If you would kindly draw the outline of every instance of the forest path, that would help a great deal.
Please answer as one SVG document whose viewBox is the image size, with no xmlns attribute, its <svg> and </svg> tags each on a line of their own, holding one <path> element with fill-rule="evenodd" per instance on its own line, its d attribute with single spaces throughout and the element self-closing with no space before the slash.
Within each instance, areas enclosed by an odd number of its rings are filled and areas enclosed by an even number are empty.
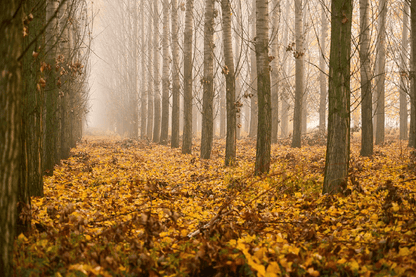
<svg viewBox="0 0 416 277">
<path fill-rule="evenodd" d="M 253 177 L 255 154 L 254 141 L 240 140 L 238 146 L 238 163 L 232 167 L 224 167 L 224 140 L 215 141 L 212 160 L 200 160 L 197 146 L 193 155 L 184 155 L 177 149 L 141 141 L 91 137 L 86 137 L 78 147 L 72 150 L 72 157 L 57 166 L 54 175 L 45 179 L 45 198 L 33 198 L 32 219 L 33 231 L 16 239 L 15 264 L 17 277 L 35 271 L 40 275 L 64 276 L 78 272 L 90 276 L 159 276 L 183 274 L 212 276 L 219 272 L 241 276 L 256 273 L 260 276 L 275 276 L 292 272 L 293 276 L 307 275 L 316 276 L 343 271 L 348 275 L 355 273 L 369 276 L 372 271 L 382 275 L 392 273 L 412 275 L 416 267 L 415 178 L 416 159 L 412 151 L 396 141 L 382 148 L 377 147 L 373 158 L 358 157 L 358 145 L 352 145 L 351 181 L 344 195 L 321 196 L 325 146 L 306 146 L 301 149 L 293 149 L 284 145 L 273 145 L 271 174 L 261 177 Z"/>
</svg>

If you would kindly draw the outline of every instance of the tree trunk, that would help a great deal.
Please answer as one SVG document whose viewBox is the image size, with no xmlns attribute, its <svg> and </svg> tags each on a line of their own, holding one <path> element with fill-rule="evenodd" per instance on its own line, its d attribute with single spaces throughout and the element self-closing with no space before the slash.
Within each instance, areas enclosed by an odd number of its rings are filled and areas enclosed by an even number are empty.
<svg viewBox="0 0 416 277">
<path fill-rule="evenodd" d="M 132 107 L 131 108 L 132 112 L 131 117 L 131 136 L 134 140 L 139 138 L 139 113 L 138 109 L 139 103 L 138 95 L 139 97 L 138 84 L 139 73 L 138 68 L 138 12 L 138 8 L 137 1 L 132 1 L 133 7 L 132 6 L 133 12 L 133 18 L 131 19 L 133 26 L 133 37 L 132 35 L 133 42 L 131 46 L 133 53 L 133 59 L 132 63 L 133 69 L 130 74 L 134 75 L 131 78 L 131 83 L 133 87 L 131 89 L 132 96 L 131 103 Z"/>
<path fill-rule="evenodd" d="M 256 46 L 257 76 L 258 84 L 257 88 L 258 96 L 258 123 L 257 142 L 256 153 L 255 174 L 258 175 L 269 172 L 270 167 L 271 143 L 271 122 L 272 118 L 271 111 L 271 96 L 270 77 L 269 64 L 268 41 L 269 37 L 268 30 L 269 17 L 268 19 L 268 0 L 256 0 L 256 7 L 257 12 L 256 21 L 256 31 L 257 35 Z"/>
<path fill-rule="evenodd" d="M 160 139 L 161 123 L 161 116 L 160 83 L 160 66 L 159 62 L 160 58 L 159 47 L 159 8 L 158 1 L 153 1 L 153 10 L 154 36 L 153 40 L 154 60 L 154 74 L 153 78 L 154 82 L 154 115 L 153 138 L 153 142 L 159 143 Z"/>
<path fill-rule="evenodd" d="M 271 143 L 277 143 L 278 137 L 278 126 L 279 120 L 278 116 L 279 96 L 279 89 L 280 85 L 278 80 L 279 78 L 278 69 L 279 53 L 278 36 L 280 13 L 280 0 L 274 0 L 272 3 L 272 27 L 273 25 L 271 36 L 271 64 L 271 80 L 272 84 L 271 89 L 271 100 L 272 110 Z"/>
<path fill-rule="evenodd" d="M 147 117 L 147 97 L 148 99 L 146 88 L 146 70 L 145 37 L 145 5 L 144 7 L 145 0 L 141 0 L 141 36 L 141 92 L 141 121 L 140 127 L 141 134 L 140 132 L 141 139 L 146 139 Z"/>
<path fill-rule="evenodd" d="M 371 156 L 373 153 L 373 133 L 372 110 L 372 100 L 371 83 L 372 75 L 371 77 L 370 54 L 369 50 L 370 38 L 370 34 L 369 11 L 370 11 L 369 0 L 360 0 L 360 49 L 359 51 L 361 67 L 361 102 L 362 100 L 361 109 L 362 132 L 361 141 L 361 156 Z"/>
<path fill-rule="evenodd" d="M 162 43 L 163 53 L 163 62 L 162 85 L 162 92 L 163 90 L 162 99 L 162 119 L 161 134 L 160 143 L 166 145 L 167 145 L 169 138 L 169 86 L 170 88 L 169 69 L 170 60 L 169 51 L 169 44 L 168 40 L 169 32 L 169 0 L 163 0 L 163 39 Z"/>
<path fill-rule="evenodd" d="M 295 0 L 295 22 L 296 44 L 296 50 L 294 54 L 296 61 L 296 79 L 295 98 L 294 113 L 293 126 L 293 130 L 292 147 L 301 147 L 302 125 L 302 112 L 304 88 L 304 56 L 303 37 L 303 33 L 302 0 Z"/>
<path fill-rule="evenodd" d="M 21 161 L 21 152 L 22 148 L 21 141 L 21 119 L 22 107 L 21 103 L 22 91 L 22 68 L 20 63 L 17 59 L 21 55 L 23 42 L 22 29 L 22 20 L 21 11 L 17 13 L 20 1 L 12 0 L 10 1 L 2 1 L 0 5 L 0 20 L 1 24 L 0 33 L 2 40 L 0 44 L 0 71 L 2 75 L 0 75 L 0 115 L 0 158 L 0 255 L 0 276 L 12 276 L 13 247 L 16 229 L 17 209 L 17 199 L 19 175 L 20 175 L 19 168 Z"/>
<path fill-rule="evenodd" d="M 154 62 L 153 55 L 153 51 L 154 47 L 153 42 L 156 38 L 153 33 L 153 26 L 152 22 L 153 16 L 153 11 L 152 6 L 150 2 L 148 2 L 149 15 L 148 16 L 148 87 L 147 91 L 148 97 L 148 103 L 147 132 L 147 136 L 148 140 L 153 140 L 154 111 L 154 97 L 155 93 L 153 87 L 154 80 L 152 64 Z"/>
<path fill-rule="evenodd" d="M 178 34 L 179 30 L 178 19 L 178 4 L 177 0 L 172 0 L 172 12 L 171 16 L 172 24 L 172 76 L 173 83 L 172 90 L 173 101 L 172 106 L 172 127 L 171 148 L 178 148 L 180 138 L 179 134 L 180 112 L 180 80 L 179 51 L 179 47 Z"/>
<path fill-rule="evenodd" d="M 226 142 L 225 165 L 227 166 L 234 163 L 236 158 L 236 112 L 235 89 L 235 73 L 233 57 L 233 51 L 231 27 L 231 5 L 229 0 L 222 0 L 222 9 L 223 31 L 224 54 L 225 64 L 223 68 L 222 72 L 225 76 L 226 80 L 226 94 L 227 116 L 227 133 Z"/>
<path fill-rule="evenodd" d="M 376 114 L 376 136 L 375 141 L 376 145 L 384 144 L 385 128 L 385 62 L 386 56 L 385 51 L 386 21 L 387 7 L 386 0 L 380 0 L 379 5 L 379 18 L 378 16 L 379 35 L 377 47 L 378 51 L 377 54 L 376 77 L 376 91 L 377 95 Z"/>
<path fill-rule="evenodd" d="M 255 137 L 257 132 L 258 116 L 258 105 L 257 82 L 257 77 L 256 58 L 256 54 L 254 50 L 251 51 L 251 73 L 250 77 L 251 77 L 250 83 L 251 87 L 250 120 L 250 126 L 249 137 Z M 252 0 L 251 23 L 252 31 L 251 29 L 252 36 L 252 40 L 253 44 L 252 47 L 254 48 L 257 40 L 256 33 L 256 0 Z"/>
<path fill-rule="evenodd" d="M 416 148 L 416 89 L 415 80 L 416 76 L 414 72 L 416 63 L 416 56 L 414 52 L 416 48 L 416 1 L 411 1 L 410 5 L 411 13 L 411 36 L 412 42 L 411 40 L 412 45 L 411 54 L 412 58 L 411 59 L 411 89 L 410 93 L 411 111 L 410 117 L 411 123 L 410 121 L 409 143 L 409 147 Z"/>
<path fill-rule="evenodd" d="M 409 90 L 408 89 L 408 71 L 409 73 L 408 64 L 408 48 L 409 43 L 408 39 L 409 29 L 409 5 L 407 1 L 403 1 L 403 19 L 402 42 L 402 52 L 400 62 L 401 73 L 400 76 L 400 139 L 403 140 L 408 139 L 408 113 L 407 109 L 408 105 L 407 95 Z"/>
<path fill-rule="evenodd" d="M 202 121 L 201 144 L 201 158 L 205 159 L 209 159 L 212 151 L 213 133 L 213 100 L 214 96 L 213 83 L 213 46 L 214 20 L 213 13 L 215 0 L 206 0 L 205 9 L 204 39 L 204 67 L 203 90 L 203 108 Z"/>
<path fill-rule="evenodd" d="M 321 54 L 319 59 L 320 71 L 321 69 L 320 76 L 320 93 L 319 116 L 319 129 L 323 134 L 326 130 L 326 116 L 327 94 L 327 77 L 326 73 L 327 71 L 325 59 L 326 51 L 326 44 L 328 28 L 328 21 L 327 16 L 325 11 L 326 9 L 325 2 L 320 4 L 322 8 L 321 17 L 321 21 L 322 25 L 321 30 L 321 37 L 320 42 Z"/>
<path fill-rule="evenodd" d="M 331 35 L 329 85 L 329 100 L 328 123 L 328 136 L 323 189 L 323 194 L 327 193 L 334 194 L 339 192 L 346 188 L 348 171 L 350 147 L 350 75 L 351 33 L 352 11 L 353 9 L 352 0 L 332 0 L 331 15 Z"/>
<path fill-rule="evenodd" d="M 46 45 L 46 62 L 51 69 L 46 70 L 46 84 L 45 91 L 46 103 L 45 110 L 46 114 L 45 131 L 45 139 L 44 143 L 45 147 L 44 156 L 44 172 L 51 175 L 53 171 L 56 160 L 56 153 L 58 149 L 57 140 L 57 132 L 59 129 L 59 125 L 57 113 L 58 107 L 58 100 L 59 96 L 57 87 L 56 86 L 56 70 L 55 72 L 56 49 L 55 45 L 57 41 L 58 33 L 57 35 L 58 29 L 57 19 L 55 17 L 48 26 L 45 33 Z M 48 0 L 46 7 L 46 23 L 53 16 L 59 5 L 59 2 L 55 0 Z"/>
<path fill-rule="evenodd" d="M 194 0 L 187 0 L 186 5 L 185 25 L 184 38 L 184 122 L 183 137 L 182 154 L 191 154 L 192 150 L 192 127 L 193 123 L 192 112 L 192 101 L 193 97 L 192 92 L 192 86 L 193 76 L 192 72 L 193 62 L 192 58 L 193 56 L 192 50 L 193 34 L 193 16 Z"/>
<path fill-rule="evenodd" d="M 287 70 L 288 64 L 288 51 L 286 51 L 286 47 L 288 47 L 288 42 L 289 24 L 285 24 L 283 36 L 283 40 L 284 50 L 282 65 L 283 83 L 283 87 L 281 99 L 282 100 L 281 117 L 281 137 L 286 138 L 289 134 L 289 111 L 290 107 L 289 102 L 289 95 L 290 85 L 288 79 L 288 68 Z M 291 0 L 286 1 L 285 20 L 288 21 L 290 10 L 291 4 Z"/>
</svg>

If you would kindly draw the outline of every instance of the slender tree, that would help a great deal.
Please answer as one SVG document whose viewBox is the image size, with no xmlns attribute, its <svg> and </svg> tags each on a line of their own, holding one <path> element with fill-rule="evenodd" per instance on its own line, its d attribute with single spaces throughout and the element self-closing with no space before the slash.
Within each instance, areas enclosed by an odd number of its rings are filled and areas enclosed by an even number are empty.
<svg viewBox="0 0 416 277">
<path fill-rule="evenodd" d="M 416 48 L 416 1 L 410 1 L 411 17 L 411 42 L 412 50 L 411 67 L 412 71 L 411 80 L 412 84 L 411 85 L 410 98 L 411 106 L 410 121 L 411 119 L 409 134 L 409 147 L 416 148 L 416 90 L 415 79 L 416 75 L 414 72 L 416 64 L 416 56 L 414 52 Z"/>
<path fill-rule="evenodd" d="M 386 25 L 387 5 L 386 0 L 380 0 L 379 4 L 378 31 L 377 53 L 376 72 L 376 91 L 377 95 L 376 106 L 376 132 L 375 141 L 376 145 L 384 143 L 385 129 L 385 66 L 386 52 L 385 48 L 386 34 Z"/>
<path fill-rule="evenodd" d="M 272 136 L 272 143 L 277 143 L 278 135 L 278 127 L 279 119 L 278 117 L 279 113 L 278 109 L 279 103 L 279 84 L 278 63 L 279 59 L 278 55 L 279 53 L 278 36 L 280 13 L 280 0 L 273 0 L 272 3 L 272 18 L 271 47 L 271 70 L 272 68 L 271 77 L 272 84 L 271 88 L 272 120 L 272 128 L 271 132 Z"/>
<path fill-rule="evenodd" d="M 296 60 L 296 77 L 295 100 L 294 111 L 293 126 L 293 130 L 292 147 L 301 147 L 302 125 L 302 112 L 304 88 L 304 58 L 303 35 L 303 22 L 302 9 L 303 11 L 302 2 L 304 0 L 295 0 L 295 22 L 296 44 L 296 51 L 294 52 L 294 56 Z"/>
<path fill-rule="evenodd" d="M 253 44 L 252 49 L 250 52 L 250 67 L 251 72 L 250 77 L 251 95 L 250 100 L 250 124 L 249 137 L 255 137 L 257 131 L 258 125 L 258 103 L 257 80 L 256 56 L 255 48 L 256 40 L 257 39 L 256 32 L 256 0 L 252 0 L 251 22 L 251 35 Z"/>
<path fill-rule="evenodd" d="M 407 97 L 408 89 L 408 50 L 409 40 L 408 42 L 409 28 L 409 5 L 408 1 L 403 1 L 403 21 L 402 40 L 400 64 L 400 71 L 401 69 L 400 79 L 400 139 L 404 140 L 408 138 L 408 113 L 407 109 L 408 103 Z"/>
<path fill-rule="evenodd" d="M 323 193 L 337 193 L 343 190 L 346 186 L 349 162 L 350 146 L 350 65 L 351 43 L 351 31 L 352 13 L 353 7 L 352 0 L 332 0 L 331 11 L 331 39 L 329 71 L 329 100 L 328 123 L 328 134 Z"/>
<path fill-rule="evenodd" d="M 257 32 L 256 47 L 257 75 L 258 108 L 258 123 L 257 142 L 256 153 L 255 174 L 258 175 L 269 172 L 270 166 L 271 144 L 271 93 L 270 80 L 269 61 L 268 44 L 269 36 L 268 25 L 269 21 L 268 12 L 268 0 L 256 0 L 256 7 L 257 12 L 256 19 L 256 34 Z"/>
<path fill-rule="evenodd" d="M 153 76 L 154 86 L 154 116 L 153 137 L 153 142 L 159 143 L 160 139 L 161 123 L 161 111 L 160 88 L 160 67 L 159 60 L 160 62 L 159 43 L 159 6 L 158 1 L 153 1 L 153 18 L 154 30 L 153 34 L 154 36 L 153 41 L 154 61 L 153 68 L 154 72 Z"/>
<path fill-rule="evenodd" d="M 22 93 L 22 68 L 18 59 L 22 52 L 23 39 L 22 32 L 22 16 L 19 7 L 22 3 L 16 0 L 0 2 L 0 36 L 3 40 L 0 44 L 0 53 L 1 57 L 0 62 L 0 107 L 1 111 L 0 116 L 0 216 L 0 276 L 12 276 L 12 259 L 13 247 L 16 229 L 17 209 L 17 191 L 20 172 L 19 168 L 21 160 L 21 117 L 22 107 L 21 103 Z"/>
<path fill-rule="evenodd" d="M 169 41 L 168 43 L 169 33 L 169 0 L 163 0 L 163 37 L 162 41 L 163 55 L 163 62 L 162 85 L 162 115 L 161 134 L 160 143 L 167 145 L 169 137 L 169 95 L 170 79 L 169 72 L 170 68 Z"/>
<path fill-rule="evenodd" d="M 145 31 L 145 0 L 141 0 L 140 9 L 140 15 L 141 17 L 140 22 L 141 30 L 140 28 L 141 36 L 141 92 L 141 122 L 140 126 L 141 126 L 140 133 L 141 139 L 145 139 L 146 135 L 147 125 L 147 96 L 148 98 L 146 87 L 146 82 L 147 78 L 146 71 L 146 57 L 145 50 L 146 52 L 145 43 L 145 36 L 146 38 Z"/>
<path fill-rule="evenodd" d="M 193 62 L 193 53 L 192 49 L 193 35 L 193 24 L 194 26 L 193 18 L 194 0 L 187 0 L 186 5 L 185 25 L 184 38 L 184 123 L 183 136 L 182 153 L 186 154 L 190 154 L 192 151 L 192 127 L 193 123 L 192 112 L 192 102 L 193 98 L 192 93 L 192 84 L 193 76 L 192 72 Z"/>
<path fill-rule="evenodd" d="M 201 158 L 205 159 L 209 159 L 212 151 L 213 133 L 213 100 L 214 96 L 213 79 L 213 50 L 214 44 L 213 40 L 214 28 L 214 0 L 206 0 L 205 5 L 204 41 L 204 66 L 203 89 L 203 113 L 202 122 L 201 145 Z"/>
<path fill-rule="evenodd" d="M 180 137 L 179 134 L 180 112 L 180 77 L 179 54 L 179 47 L 178 34 L 179 30 L 178 17 L 178 4 L 177 0 L 172 0 L 171 22 L 172 26 L 172 81 L 173 81 L 172 88 L 172 95 L 173 99 L 172 108 L 172 129 L 171 148 L 179 148 L 179 141 Z"/>
<path fill-rule="evenodd" d="M 327 73 L 325 57 L 326 53 L 326 42 L 328 30 L 328 21 L 326 11 L 327 8 L 324 0 L 321 4 L 321 25 L 322 23 L 321 32 L 321 37 L 320 42 L 321 54 L 319 60 L 319 64 L 321 72 L 320 73 L 320 93 L 319 116 L 319 129 L 322 133 L 326 131 L 326 117 L 327 95 L 327 76 L 326 71 Z"/>
<path fill-rule="evenodd" d="M 235 86 L 235 71 L 234 67 L 232 43 L 231 24 L 231 5 L 229 0 L 222 0 L 222 10 L 223 30 L 224 54 L 225 64 L 222 71 L 225 76 L 226 80 L 226 93 L 227 115 L 227 133 L 226 142 L 225 165 L 227 166 L 233 163 L 236 157 L 236 111 Z"/>
<path fill-rule="evenodd" d="M 152 19 L 153 13 L 152 3 L 148 1 L 148 11 L 149 9 L 148 18 L 148 35 L 147 33 L 148 41 L 148 86 L 147 90 L 148 98 L 147 109 L 148 113 L 147 120 L 147 138 L 152 141 L 153 136 L 154 114 L 154 98 L 155 92 L 153 87 L 154 81 L 153 69 L 152 65 L 153 61 L 153 48 L 154 50 L 153 40 L 157 38 L 154 36 L 153 29 Z"/>
<path fill-rule="evenodd" d="M 368 0 L 360 0 L 360 49 L 359 51 L 361 67 L 360 71 L 361 75 L 361 119 L 362 125 L 361 148 L 361 156 L 371 156 L 373 153 L 373 133 L 372 110 L 371 74 L 370 61 L 370 52 L 369 48 L 370 40 L 370 31 L 369 16 L 370 6 Z"/>
</svg>

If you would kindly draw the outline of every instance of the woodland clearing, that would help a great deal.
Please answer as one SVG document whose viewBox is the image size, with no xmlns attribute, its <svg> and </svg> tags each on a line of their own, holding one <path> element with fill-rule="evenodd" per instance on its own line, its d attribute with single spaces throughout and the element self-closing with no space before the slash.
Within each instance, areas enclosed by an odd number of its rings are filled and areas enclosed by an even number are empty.
<svg viewBox="0 0 416 277">
<path fill-rule="evenodd" d="M 359 141 L 352 140 L 349 181 L 342 195 L 321 195 L 325 158 L 325 145 L 310 140 L 300 149 L 291 148 L 283 141 L 272 146 L 272 161 L 270 174 L 259 177 L 253 176 L 255 157 L 255 140 L 240 140 L 237 145 L 237 162 L 231 167 L 224 167 L 224 140 L 215 140 L 211 161 L 199 159 L 199 148 L 194 146 L 193 155 L 183 155 L 180 150 L 143 141 L 100 137 L 85 137 L 80 145 L 71 151 L 71 157 L 57 166 L 53 176 L 45 177 L 45 198 L 32 198 L 31 220 L 32 226 L 30 233 L 19 235 L 15 242 L 14 263 L 15 276 L 355 276 L 408 276 L 416 274 L 416 199 L 416 153 L 403 141 L 391 140 L 383 146 L 375 146 L 375 154 L 369 158 L 359 157 Z"/>
</svg>

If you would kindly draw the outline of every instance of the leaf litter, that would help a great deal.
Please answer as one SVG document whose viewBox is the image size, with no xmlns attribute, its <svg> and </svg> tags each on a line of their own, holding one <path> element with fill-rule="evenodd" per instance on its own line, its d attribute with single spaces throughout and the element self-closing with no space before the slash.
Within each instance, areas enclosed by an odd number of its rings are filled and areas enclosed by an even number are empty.
<svg viewBox="0 0 416 277">
<path fill-rule="evenodd" d="M 212 160 L 201 160 L 198 155 L 199 149 L 194 146 L 193 155 L 183 155 L 180 150 L 143 141 L 88 137 L 72 152 L 71 157 L 57 166 L 53 176 L 45 177 L 45 198 L 32 198 L 31 232 L 18 235 L 15 244 L 14 262 L 16 276 L 268 276 L 407 276 L 416 274 L 416 227 L 415 216 L 416 152 L 395 141 L 383 147 L 376 146 L 374 155 L 369 158 L 359 157 L 359 143 L 352 144 L 348 187 L 340 195 L 321 195 L 325 157 L 325 146 L 311 143 L 301 149 L 292 149 L 283 143 L 272 146 L 272 161 L 270 174 L 258 177 L 253 176 L 255 157 L 255 142 L 242 139 L 238 145 L 237 162 L 232 168 L 223 166 L 225 140 L 215 140 Z"/>
</svg>

